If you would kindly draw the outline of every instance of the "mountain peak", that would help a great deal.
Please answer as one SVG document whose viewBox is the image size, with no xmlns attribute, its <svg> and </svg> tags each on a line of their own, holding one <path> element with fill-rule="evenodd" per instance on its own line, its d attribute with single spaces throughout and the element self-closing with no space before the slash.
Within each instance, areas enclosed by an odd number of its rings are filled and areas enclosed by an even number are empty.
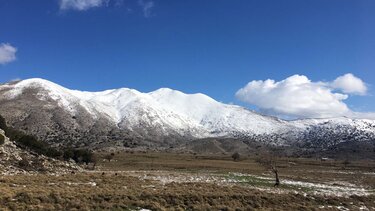
<svg viewBox="0 0 375 211">
<path fill-rule="evenodd" d="M 57 84 L 52 82 L 45 79 L 39 78 L 31 78 L 29 79 L 21 80 L 16 82 L 15 85 L 19 87 L 23 86 L 27 87 L 28 86 L 41 86 L 45 87 L 50 86 L 61 86 Z"/>
</svg>

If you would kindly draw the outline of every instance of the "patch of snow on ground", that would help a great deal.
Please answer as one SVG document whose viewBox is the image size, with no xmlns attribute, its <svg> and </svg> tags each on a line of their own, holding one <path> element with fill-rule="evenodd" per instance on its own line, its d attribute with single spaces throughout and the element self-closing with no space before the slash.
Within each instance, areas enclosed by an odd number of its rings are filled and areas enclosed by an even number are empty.
<svg viewBox="0 0 375 211">
<path fill-rule="evenodd" d="M 180 173 L 164 171 L 146 171 L 138 172 L 134 171 L 128 173 L 132 174 L 142 180 L 151 180 L 158 181 L 160 184 L 165 185 L 171 183 L 209 183 L 221 185 L 244 185 L 247 187 L 274 193 L 282 193 L 293 192 L 303 194 L 307 194 L 331 196 L 346 197 L 352 195 L 365 196 L 373 194 L 370 190 L 355 185 L 350 183 L 340 181 L 336 181 L 329 184 L 297 181 L 288 179 L 281 179 L 281 186 L 277 188 L 262 186 L 247 186 L 246 183 L 250 180 L 245 177 L 247 177 L 261 180 L 272 185 L 275 182 L 273 177 L 258 176 L 256 175 L 237 173 L 231 173 L 228 175 L 232 175 L 245 178 L 246 179 L 233 177 L 232 178 L 225 174 L 218 174 L 202 173 L 198 174 L 194 173 Z M 282 188 L 286 186 L 290 188 Z"/>
</svg>

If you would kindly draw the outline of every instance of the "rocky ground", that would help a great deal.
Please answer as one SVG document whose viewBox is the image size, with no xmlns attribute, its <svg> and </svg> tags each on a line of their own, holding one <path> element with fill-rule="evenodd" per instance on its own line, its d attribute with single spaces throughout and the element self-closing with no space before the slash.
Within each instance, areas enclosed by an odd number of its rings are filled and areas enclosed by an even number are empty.
<svg viewBox="0 0 375 211">
<path fill-rule="evenodd" d="M 17 146 L 7 138 L 2 130 L 0 128 L 0 136 L 4 140 L 0 147 L 0 174 L 4 175 L 27 174 L 47 173 L 50 174 L 60 174 L 69 173 L 72 171 L 80 171 L 83 169 L 77 165 L 73 162 L 66 162 L 57 160 L 22 149 Z"/>
</svg>

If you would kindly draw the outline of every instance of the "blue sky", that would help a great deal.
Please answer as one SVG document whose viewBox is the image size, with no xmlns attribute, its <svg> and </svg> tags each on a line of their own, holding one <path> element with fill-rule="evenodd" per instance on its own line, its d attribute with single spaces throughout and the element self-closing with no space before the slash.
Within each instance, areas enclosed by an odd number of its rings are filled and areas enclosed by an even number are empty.
<svg viewBox="0 0 375 211">
<path fill-rule="evenodd" d="M 163 87 L 167 87 L 189 93 L 203 92 L 219 101 L 249 106 L 251 108 L 267 107 L 236 96 L 236 92 L 251 81 L 271 79 L 281 81 L 296 74 L 305 76 L 315 84 L 323 83 L 330 84 L 338 77 L 350 72 L 365 83 L 368 91 L 359 95 L 334 88 L 328 84 L 323 86 L 333 93 L 339 90 L 348 97 L 344 100 L 338 100 L 349 107 L 351 111 L 373 112 L 375 107 L 373 86 L 375 79 L 375 1 L 371 0 L 192 0 L 36 0 L 29 1 L 19 0 L 0 0 L 0 43 L 8 44 L 17 49 L 15 59 L 0 65 L 0 81 L 4 82 L 17 78 L 24 79 L 34 77 L 45 78 L 69 88 L 92 91 L 123 87 L 133 88 L 146 92 Z M 81 2 L 90 4 L 85 8 L 77 8 L 72 4 Z"/>
</svg>

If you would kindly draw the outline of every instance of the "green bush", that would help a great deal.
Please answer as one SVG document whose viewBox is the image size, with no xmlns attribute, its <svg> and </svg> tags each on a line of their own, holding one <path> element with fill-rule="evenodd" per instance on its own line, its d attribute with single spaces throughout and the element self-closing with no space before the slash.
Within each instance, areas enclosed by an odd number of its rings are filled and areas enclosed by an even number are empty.
<svg viewBox="0 0 375 211">
<path fill-rule="evenodd" d="M 88 164 L 89 163 L 94 162 L 94 157 L 92 152 L 88 150 L 84 149 L 75 149 L 69 148 L 64 150 L 63 157 L 66 160 L 73 159 L 75 162 L 80 163 L 84 163 Z"/>
<path fill-rule="evenodd" d="M 7 130 L 7 127 L 5 119 L 0 115 L 0 129 L 1 129 L 5 131 Z"/>
<path fill-rule="evenodd" d="M 25 135 L 24 133 L 11 127 L 8 127 L 4 118 L 0 115 L 0 129 L 4 130 L 5 132 L 5 134 L 10 140 L 15 141 L 19 139 Z"/>
<path fill-rule="evenodd" d="M 240 154 L 238 152 L 234 152 L 236 153 L 232 154 L 232 156 L 231 156 L 234 161 L 239 161 L 240 157 Z"/>
<path fill-rule="evenodd" d="M 5 137 L 1 134 L 0 135 L 0 145 L 3 145 L 5 141 Z"/>
<path fill-rule="evenodd" d="M 106 155 L 105 154 L 104 159 L 108 160 L 109 163 L 114 157 L 116 155 L 113 153 L 111 153 Z"/>
<path fill-rule="evenodd" d="M 10 127 L 7 127 L 5 131 L 4 129 L 6 135 L 10 140 L 15 141 L 16 141 L 22 137 L 26 135 L 22 132 L 14 129 Z"/>
<path fill-rule="evenodd" d="M 24 169 L 26 169 L 30 167 L 30 163 L 25 159 L 21 159 L 18 163 L 19 167 L 20 167 Z"/>
<path fill-rule="evenodd" d="M 44 154 L 46 146 L 47 145 L 39 141 L 33 136 L 27 135 L 25 135 L 23 136 L 17 140 L 16 141 L 17 143 L 22 145 L 23 146 L 28 148 L 38 153 L 42 153 Z"/>
<path fill-rule="evenodd" d="M 6 122 L 0 114 L 0 129 L 4 130 L 6 135 L 20 147 L 27 149 L 34 152 L 38 154 L 42 154 L 49 157 L 56 158 L 62 158 L 66 160 L 72 159 L 78 163 L 86 163 L 95 162 L 93 154 L 91 151 L 83 149 L 72 149 L 70 148 L 62 150 L 58 150 L 49 146 L 49 144 L 39 140 L 34 136 L 28 135 L 22 132 L 11 127 L 7 127 Z M 1 134 L 0 136 L 0 146 L 1 144 L 1 139 L 4 138 Z"/>
<path fill-rule="evenodd" d="M 17 140 L 16 141 L 17 144 L 24 148 L 26 148 L 39 154 L 42 154 L 49 157 L 58 158 L 62 156 L 64 154 L 63 153 L 51 147 L 46 143 L 38 140 L 33 136 L 27 135 L 23 135 Z"/>
<path fill-rule="evenodd" d="M 68 161 L 69 159 L 73 159 L 74 155 L 74 150 L 70 148 L 69 149 L 65 149 L 63 153 L 63 156 L 64 160 Z"/>
</svg>

